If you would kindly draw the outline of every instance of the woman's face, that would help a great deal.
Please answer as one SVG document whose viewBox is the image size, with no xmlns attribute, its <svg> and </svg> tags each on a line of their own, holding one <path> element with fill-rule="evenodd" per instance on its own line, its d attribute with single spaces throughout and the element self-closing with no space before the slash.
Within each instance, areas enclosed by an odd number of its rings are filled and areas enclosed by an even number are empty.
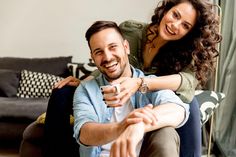
<svg viewBox="0 0 236 157">
<path fill-rule="evenodd" d="M 163 17 L 160 23 L 159 28 L 159 35 L 163 40 L 168 41 L 181 39 L 183 37 L 192 29 L 196 22 L 197 14 L 196 10 L 195 9 L 190 2 L 183 2 L 171 8 Z"/>
</svg>

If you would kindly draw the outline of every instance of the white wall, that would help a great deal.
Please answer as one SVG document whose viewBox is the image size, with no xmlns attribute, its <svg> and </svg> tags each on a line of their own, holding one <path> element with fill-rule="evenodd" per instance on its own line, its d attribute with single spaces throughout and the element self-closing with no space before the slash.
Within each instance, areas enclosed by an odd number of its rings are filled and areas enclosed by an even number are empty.
<svg viewBox="0 0 236 157">
<path fill-rule="evenodd" d="M 88 27 L 96 20 L 112 20 L 119 23 L 125 20 L 131 19 L 149 22 L 155 8 L 157 4 L 158 0 L 0 0 L 0 57 L 10 56 L 19 57 L 43 57 L 64 56 L 73 55 L 73 62 L 88 62 L 88 58 L 90 57 L 89 50 L 84 35 Z"/>
</svg>

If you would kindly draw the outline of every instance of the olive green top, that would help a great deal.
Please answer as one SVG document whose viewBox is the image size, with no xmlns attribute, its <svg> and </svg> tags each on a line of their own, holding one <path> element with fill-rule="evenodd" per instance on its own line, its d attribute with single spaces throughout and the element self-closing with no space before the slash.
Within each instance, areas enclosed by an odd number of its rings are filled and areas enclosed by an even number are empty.
<svg viewBox="0 0 236 157">
<path fill-rule="evenodd" d="M 147 23 L 143 23 L 131 20 L 123 22 L 119 25 L 119 26 L 124 36 L 124 38 L 128 40 L 130 47 L 130 51 L 129 60 L 131 64 L 135 67 L 143 70 L 143 62 L 142 55 L 144 47 L 146 40 L 146 33 L 148 25 Z M 181 78 L 181 83 L 179 87 L 176 92 L 177 95 L 181 98 L 183 102 L 190 103 L 192 100 L 194 96 L 195 89 L 197 85 L 198 81 L 195 77 L 195 73 L 188 68 L 187 68 L 182 71 L 178 73 L 180 74 Z M 151 66 L 151 67 L 143 72 L 146 74 L 154 74 L 156 66 Z M 95 76 L 97 75 L 97 71 L 91 75 Z"/>
</svg>

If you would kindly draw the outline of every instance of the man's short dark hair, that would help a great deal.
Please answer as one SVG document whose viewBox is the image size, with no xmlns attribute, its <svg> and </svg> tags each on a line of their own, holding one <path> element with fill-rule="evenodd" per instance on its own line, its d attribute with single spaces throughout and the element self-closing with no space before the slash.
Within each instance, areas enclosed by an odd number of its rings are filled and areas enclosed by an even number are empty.
<svg viewBox="0 0 236 157">
<path fill-rule="evenodd" d="M 103 30 L 108 28 L 112 28 L 115 29 L 123 38 L 123 35 L 120 29 L 116 23 L 112 21 L 97 21 L 91 25 L 87 31 L 85 35 L 86 39 L 87 40 L 89 45 L 90 45 L 89 42 L 92 35 Z"/>
</svg>

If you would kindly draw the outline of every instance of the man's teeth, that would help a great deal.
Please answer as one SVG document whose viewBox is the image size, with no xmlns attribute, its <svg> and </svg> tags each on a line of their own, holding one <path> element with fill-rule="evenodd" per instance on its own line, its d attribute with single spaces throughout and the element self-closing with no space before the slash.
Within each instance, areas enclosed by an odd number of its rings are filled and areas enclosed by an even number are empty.
<svg viewBox="0 0 236 157">
<path fill-rule="evenodd" d="M 107 68 L 111 67 L 117 64 L 117 62 L 113 62 L 104 66 Z"/>
</svg>

